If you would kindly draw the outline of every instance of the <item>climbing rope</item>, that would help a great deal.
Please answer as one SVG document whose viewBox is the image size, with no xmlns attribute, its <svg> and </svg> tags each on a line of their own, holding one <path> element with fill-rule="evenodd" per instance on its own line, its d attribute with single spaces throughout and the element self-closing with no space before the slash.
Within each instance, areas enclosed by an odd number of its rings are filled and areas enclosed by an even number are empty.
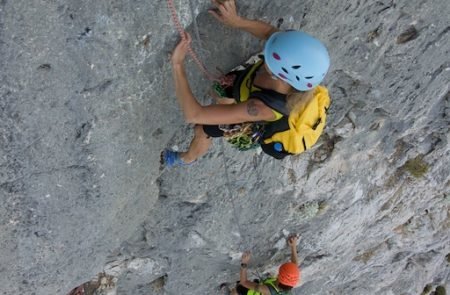
<svg viewBox="0 0 450 295">
<path fill-rule="evenodd" d="M 246 237 L 242 235 L 243 231 L 240 222 L 233 196 L 232 189 L 231 191 L 230 185 L 231 181 L 230 180 L 228 170 L 229 172 L 228 162 L 227 164 L 225 153 L 225 148 L 224 143 L 225 142 L 221 141 L 221 150 L 224 168 L 225 179 L 226 183 L 225 185 L 227 189 L 229 197 L 231 201 L 233 214 L 235 219 L 239 235 L 240 235 L 241 239 L 240 243 L 241 247 L 241 250 L 249 250 L 248 246 L 249 246 L 246 242 Z"/>
<path fill-rule="evenodd" d="M 223 141 L 221 141 L 221 146 L 223 158 L 225 175 L 226 185 L 229 197 L 231 201 L 234 218 L 237 226 L 238 232 L 241 238 L 240 245 L 244 248 L 240 250 L 246 250 L 248 245 L 245 242 L 246 240 L 242 233 L 243 233 L 233 196 L 230 186 L 231 181 L 230 180 L 228 170 L 229 170 L 227 162 L 225 156 L 225 149 Z M 225 76 L 217 77 L 213 75 L 208 71 L 189 44 L 188 52 L 201 71 L 202 71 L 206 78 L 212 81 L 217 82 L 221 85 L 226 86 L 231 86 L 233 83 L 234 77 L 229 77 Z M 167 4 L 174 24 L 183 41 L 185 38 L 185 31 L 179 20 L 177 12 L 174 4 L 174 0 L 167 0 Z M 200 35 L 199 35 L 197 26 L 195 23 L 196 35 L 197 38 L 200 42 Z"/>
<path fill-rule="evenodd" d="M 218 77 L 210 73 L 206 68 L 195 52 L 189 44 L 188 52 L 191 57 L 197 65 L 198 67 L 208 80 L 214 81 L 219 83 L 222 85 L 228 85 L 226 86 L 232 85 L 233 82 L 230 77 L 222 76 Z M 184 40 L 186 39 L 185 35 L 185 31 L 180 21 L 174 4 L 174 0 L 167 0 L 167 4 L 171 15 L 171 17 L 176 29 L 180 35 L 181 39 Z M 199 34 L 196 26 L 197 34 L 196 32 L 197 38 L 199 38 Z"/>
</svg>

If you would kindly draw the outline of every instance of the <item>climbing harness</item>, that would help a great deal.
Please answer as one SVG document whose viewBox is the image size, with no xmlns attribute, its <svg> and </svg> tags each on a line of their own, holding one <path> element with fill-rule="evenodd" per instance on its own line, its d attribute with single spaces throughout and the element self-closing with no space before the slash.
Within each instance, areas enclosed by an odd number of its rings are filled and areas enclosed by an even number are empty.
<svg viewBox="0 0 450 295">
<path fill-rule="evenodd" d="M 190 45 L 188 46 L 188 52 L 191 57 L 197 65 L 198 67 L 208 80 L 215 81 L 223 85 L 232 85 L 233 82 L 230 77 L 222 76 L 218 77 L 210 73 L 206 68 Z M 183 41 L 186 39 L 185 35 L 185 31 L 180 21 L 174 4 L 174 0 L 167 0 L 167 4 L 174 24 Z M 195 25 L 197 39 L 199 37 L 198 29 Z"/>
<path fill-rule="evenodd" d="M 260 146 L 260 138 L 262 137 L 264 130 L 264 125 L 250 122 L 231 125 L 219 125 L 218 128 L 224 132 L 223 135 L 224 139 L 228 141 L 232 146 L 240 151 L 245 151 L 256 148 Z"/>
</svg>

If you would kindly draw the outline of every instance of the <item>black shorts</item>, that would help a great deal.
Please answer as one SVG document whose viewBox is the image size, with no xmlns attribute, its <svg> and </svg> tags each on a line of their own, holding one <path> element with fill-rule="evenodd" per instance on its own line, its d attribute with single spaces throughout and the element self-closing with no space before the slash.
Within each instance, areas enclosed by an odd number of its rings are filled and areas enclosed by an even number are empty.
<svg viewBox="0 0 450 295">
<path fill-rule="evenodd" d="M 224 135 L 224 131 L 218 127 L 221 125 L 202 125 L 203 129 L 204 132 L 210 137 L 216 138 L 219 137 L 223 137 Z M 238 128 L 238 130 L 240 129 L 243 123 L 235 123 L 233 124 L 226 124 L 222 127 L 226 129 L 224 130 L 229 130 L 229 128 Z"/>
<path fill-rule="evenodd" d="M 203 129 L 206 134 L 210 137 L 216 138 L 219 137 L 223 137 L 224 133 L 224 131 L 220 129 L 219 130 L 219 125 L 203 125 Z"/>
<path fill-rule="evenodd" d="M 247 295 L 247 292 L 250 290 L 245 287 L 239 284 L 238 284 L 236 288 L 237 293 L 240 295 Z"/>
<path fill-rule="evenodd" d="M 218 125 L 203 125 L 203 129 L 206 134 L 210 137 L 216 138 L 219 137 L 223 137 L 224 133 L 223 130 L 219 129 Z M 228 98 L 233 98 L 233 86 L 228 86 L 224 88 L 225 93 Z M 226 74 L 227 76 L 230 75 L 235 75 L 236 77 L 235 79 L 241 75 L 245 70 L 236 70 L 238 71 L 233 71 Z"/>
<path fill-rule="evenodd" d="M 236 284 L 236 290 L 239 295 L 247 295 L 248 291 L 250 291 L 251 290 L 245 287 L 240 284 L 240 281 L 237 281 Z M 253 282 L 258 284 L 261 282 L 257 279 L 254 279 Z"/>
</svg>

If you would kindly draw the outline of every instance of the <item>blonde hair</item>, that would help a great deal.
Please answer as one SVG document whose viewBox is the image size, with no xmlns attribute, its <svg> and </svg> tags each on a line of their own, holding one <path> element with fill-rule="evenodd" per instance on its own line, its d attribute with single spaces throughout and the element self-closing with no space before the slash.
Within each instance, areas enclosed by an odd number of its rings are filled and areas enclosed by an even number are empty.
<svg viewBox="0 0 450 295">
<path fill-rule="evenodd" d="M 294 89 L 290 89 L 292 90 L 287 94 L 286 103 L 287 108 L 289 112 L 295 111 L 301 113 L 312 99 L 313 99 L 313 95 L 314 91 L 313 90 L 305 91 L 299 91 Z"/>
</svg>

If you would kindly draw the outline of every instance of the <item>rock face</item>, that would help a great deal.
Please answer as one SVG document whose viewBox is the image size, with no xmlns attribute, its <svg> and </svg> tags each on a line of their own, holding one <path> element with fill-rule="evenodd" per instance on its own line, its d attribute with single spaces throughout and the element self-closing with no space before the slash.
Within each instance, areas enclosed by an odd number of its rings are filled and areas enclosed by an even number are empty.
<svg viewBox="0 0 450 295">
<path fill-rule="evenodd" d="M 104 270 L 116 276 L 116 294 L 214 294 L 219 283 L 237 281 L 240 252 L 245 249 L 252 249 L 251 269 L 260 273 L 273 270 L 289 256 L 283 239 L 292 231 L 302 235 L 298 248 L 302 260 L 303 280 L 295 294 L 417 294 L 450 288 L 450 164 L 449 133 L 450 120 L 449 1 L 409 1 L 238 1 L 239 12 L 247 17 L 261 19 L 285 29 L 303 29 L 327 43 L 332 59 L 332 67 L 324 83 L 333 97 L 326 131 L 318 145 L 304 154 L 277 162 L 257 150 L 239 153 L 218 139 L 209 153 L 192 166 L 159 171 L 159 155 L 164 146 L 186 148 L 193 130 L 184 123 L 174 93 L 168 56 L 178 39 L 165 1 L 0 0 L 0 199 L 0 294 L 64 294 Z M 206 13 L 209 1 L 175 1 L 183 25 L 194 35 L 194 47 L 211 71 L 217 66 L 226 71 L 262 48 L 262 43 L 245 33 L 223 27 Z M 187 66 L 193 91 L 203 104 L 212 102 L 207 94 L 210 85 L 190 60 Z"/>
</svg>

